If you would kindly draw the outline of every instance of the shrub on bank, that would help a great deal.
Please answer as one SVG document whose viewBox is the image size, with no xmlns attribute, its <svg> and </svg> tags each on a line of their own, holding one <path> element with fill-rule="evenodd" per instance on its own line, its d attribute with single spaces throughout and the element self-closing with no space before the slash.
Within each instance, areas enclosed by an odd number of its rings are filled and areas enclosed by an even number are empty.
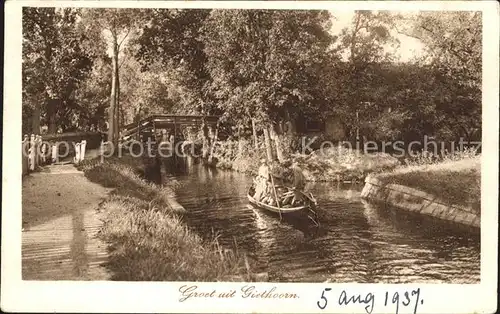
<svg viewBox="0 0 500 314">
<path fill-rule="evenodd" d="M 456 161 L 473 158 L 477 156 L 477 148 L 472 147 L 461 150 L 456 150 L 449 152 L 445 150 L 440 153 L 436 153 L 428 151 L 423 150 L 420 152 L 413 153 L 412 156 L 406 157 L 404 160 L 404 164 L 408 166 L 426 165 L 444 163 L 442 162 Z"/>
<path fill-rule="evenodd" d="M 315 151 L 310 154 L 289 154 L 291 159 L 298 162 L 299 166 L 303 169 L 306 181 L 362 181 L 366 175 L 370 173 L 386 171 L 394 168 L 400 164 L 396 158 L 384 153 L 364 154 L 359 151 L 342 147 L 334 147 Z M 259 160 L 266 157 L 265 148 L 260 146 L 258 150 L 255 150 L 251 142 L 244 142 L 242 153 L 238 155 L 238 141 L 226 142 L 217 147 L 215 156 L 217 161 L 216 167 L 224 169 L 230 169 L 245 173 L 256 174 L 259 166 Z M 276 171 L 285 171 L 276 163 L 273 167 L 279 169 Z"/>
<path fill-rule="evenodd" d="M 399 165 L 398 160 L 388 154 L 380 153 L 365 154 L 357 150 L 345 148 L 340 146 L 315 151 L 308 155 L 293 155 L 293 159 L 296 160 L 304 171 L 304 175 L 308 181 L 361 181 L 370 173 L 375 173 L 389 170 L 394 168 Z"/>
<path fill-rule="evenodd" d="M 168 205 L 167 199 L 172 196 L 168 189 L 149 183 L 141 177 L 141 170 L 134 169 L 139 158 L 111 158 L 101 162 L 97 160 L 86 161 L 78 166 L 89 180 L 115 189 L 111 196 L 101 204 L 100 208 L 105 214 L 105 220 L 99 235 L 110 244 L 110 267 L 115 275 L 114 280 L 147 281 L 212 281 L 251 280 L 244 258 L 237 250 L 225 250 L 219 247 L 217 241 L 207 242 L 188 229 L 181 219 L 181 213 L 174 212 Z"/>
<path fill-rule="evenodd" d="M 243 173 L 256 174 L 259 166 L 259 160 L 266 157 L 265 152 L 265 148 L 261 143 L 257 149 L 257 151 L 250 140 L 243 140 L 241 144 L 237 141 L 233 140 L 227 140 L 229 141 L 218 142 L 214 152 L 214 160 L 216 161 L 215 166 L 221 169 L 234 170 Z M 239 152 L 240 147 L 241 151 Z"/>
</svg>

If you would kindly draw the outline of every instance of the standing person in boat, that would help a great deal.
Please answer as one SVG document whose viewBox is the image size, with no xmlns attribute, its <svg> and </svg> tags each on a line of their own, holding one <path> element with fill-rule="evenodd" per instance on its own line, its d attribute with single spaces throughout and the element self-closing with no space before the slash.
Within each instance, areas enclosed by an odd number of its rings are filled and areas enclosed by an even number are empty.
<svg viewBox="0 0 500 314">
<path fill-rule="evenodd" d="M 267 197 L 268 191 L 270 174 L 266 159 L 261 159 L 261 164 L 259 168 L 257 178 L 254 179 L 255 187 L 255 192 L 254 196 L 253 196 L 256 201 L 260 201 Z"/>
<path fill-rule="evenodd" d="M 174 136 L 175 132 L 174 131 L 170 130 L 168 140 L 171 144 L 173 148 L 174 147 L 176 143 L 175 142 L 176 138 L 175 140 L 175 134 Z"/>
<path fill-rule="evenodd" d="M 288 180 L 291 180 L 292 185 L 292 189 L 293 188 L 297 190 L 303 190 L 305 186 L 305 178 L 303 174 L 303 172 L 299 165 L 297 161 L 293 161 L 289 159 L 285 160 L 282 164 L 282 168 L 287 169 L 288 167 L 289 171 L 283 170 L 281 171 L 281 175 L 278 176 L 279 179 L 284 180 L 284 172 L 289 173 L 286 175 Z"/>
<path fill-rule="evenodd" d="M 285 193 L 283 196 L 282 205 L 287 206 L 297 205 L 305 200 L 303 198 L 302 192 L 305 186 L 305 178 L 303 174 L 302 170 L 296 161 L 293 162 L 288 160 L 282 165 L 285 167 L 290 167 L 293 176 L 292 181 L 291 191 Z"/>
<path fill-rule="evenodd" d="M 304 189 L 305 185 L 305 178 L 303 174 L 303 172 L 299 165 L 297 161 L 294 161 L 291 168 L 293 172 L 293 188 L 296 190 L 301 191 Z"/>
</svg>

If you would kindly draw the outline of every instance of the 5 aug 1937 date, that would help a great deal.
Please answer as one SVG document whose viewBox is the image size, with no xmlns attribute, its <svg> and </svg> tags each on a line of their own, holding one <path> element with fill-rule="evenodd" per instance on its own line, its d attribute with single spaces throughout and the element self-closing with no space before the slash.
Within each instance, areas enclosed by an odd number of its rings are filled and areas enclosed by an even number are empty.
<svg viewBox="0 0 500 314">
<path fill-rule="evenodd" d="M 403 308 L 413 307 L 413 314 L 417 314 L 418 306 L 424 304 L 424 300 L 421 296 L 421 292 L 420 288 L 411 290 L 390 292 L 389 291 L 381 292 L 371 292 L 364 294 L 355 293 L 349 294 L 346 290 L 342 290 L 333 306 L 352 306 L 359 305 L 364 306 L 365 311 L 369 314 L 373 314 L 372 313 L 376 304 L 376 296 L 379 294 L 383 302 L 381 303 L 384 308 L 384 313 L 387 313 L 387 307 L 392 307 L 395 314 L 399 314 L 400 309 Z M 332 288 L 324 288 L 319 299 L 316 303 L 318 307 L 323 310 L 327 308 L 329 300 L 329 295 Z"/>
</svg>

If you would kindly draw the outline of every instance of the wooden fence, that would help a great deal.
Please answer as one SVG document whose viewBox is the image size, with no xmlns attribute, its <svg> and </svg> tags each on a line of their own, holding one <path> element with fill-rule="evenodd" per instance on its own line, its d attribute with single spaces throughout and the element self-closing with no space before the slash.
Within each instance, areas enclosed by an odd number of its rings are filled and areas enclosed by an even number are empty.
<svg viewBox="0 0 500 314">
<path fill-rule="evenodd" d="M 24 135 L 22 142 L 22 174 L 25 175 L 35 170 L 40 166 L 49 164 L 59 162 L 61 156 L 71 160 L 71 156 L 73 156 L 72 161 L 78 163 L 84 159 L 86 149 L 90 149 L 99 148 L 101 141 L 101 133 L 64 133 L 66 134 L 33 135 Z"/>
</svg>

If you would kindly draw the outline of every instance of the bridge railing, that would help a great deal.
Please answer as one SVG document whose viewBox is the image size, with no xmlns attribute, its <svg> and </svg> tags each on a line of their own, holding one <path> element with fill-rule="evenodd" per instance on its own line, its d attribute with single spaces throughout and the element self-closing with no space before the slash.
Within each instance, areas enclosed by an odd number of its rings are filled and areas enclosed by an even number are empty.
<svg viewBox="0 0 500 314">
<path fill-rule="evenodd" d="M 203 121 L 210 125 L 215 125 L 218 121 L 220 117 L 212 115 L 151 115 L 151 116 L 129 124 L 123 126 L 121 130 L 122 136 L 128 137 L 136 135 L 140 131 L 144 128 L 152 127 L 155 128 L 176 128 L 176 126 L 185 125 L 192 125 L 194 126 L 201 125 Z M 138 135 L 135 139 L 139 139 Z"/>
</svg>

